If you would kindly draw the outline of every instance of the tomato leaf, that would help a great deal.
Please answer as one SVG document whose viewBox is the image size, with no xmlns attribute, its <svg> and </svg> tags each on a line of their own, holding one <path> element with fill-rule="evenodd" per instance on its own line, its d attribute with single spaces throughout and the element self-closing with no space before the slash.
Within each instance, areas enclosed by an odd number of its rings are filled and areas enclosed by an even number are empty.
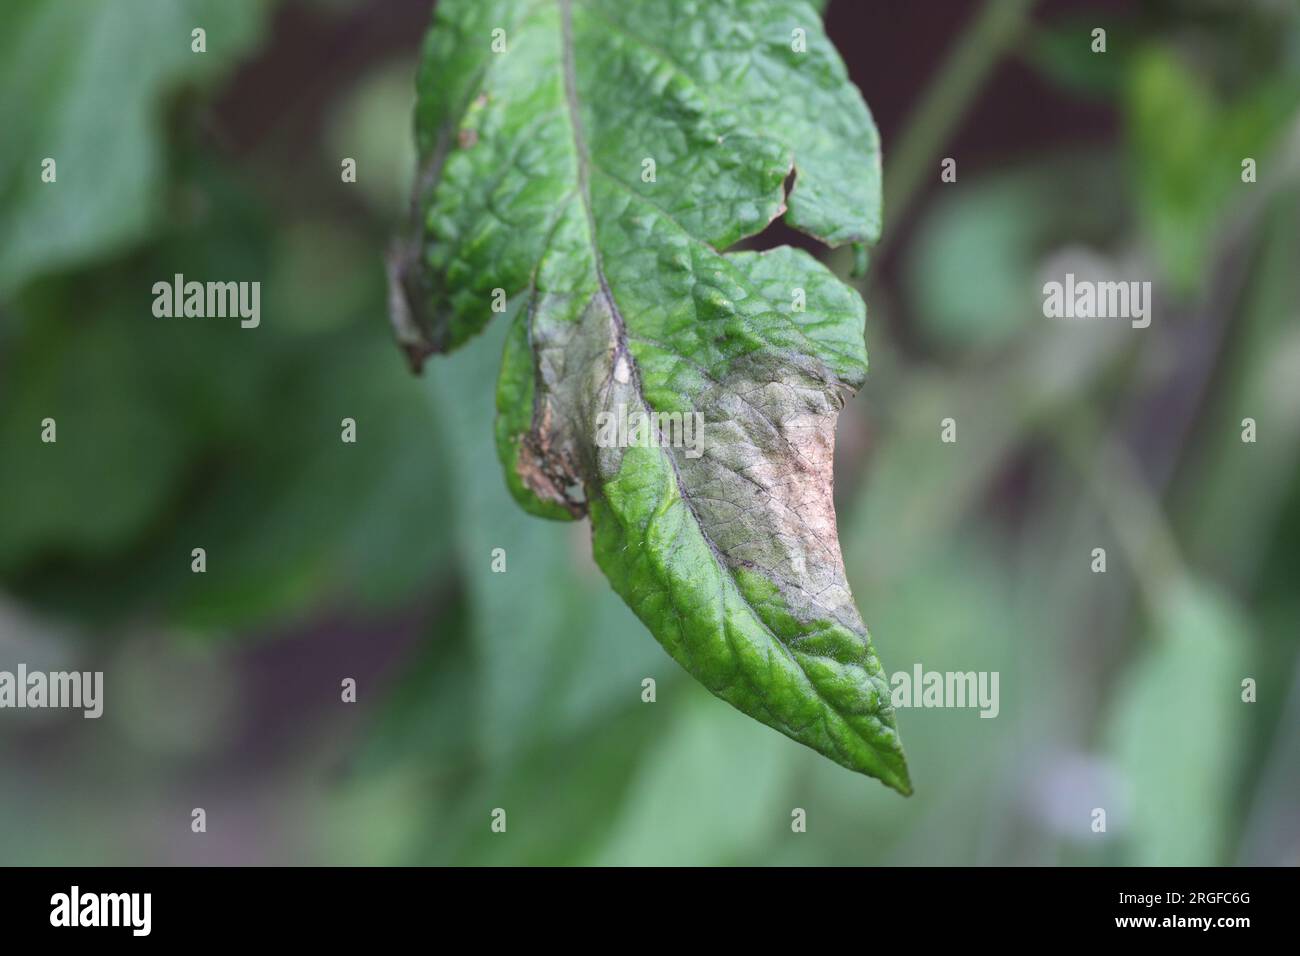
<svg viewBox="0 0 1300 956">
<path fill-rule="evenodd" d="M 832 499 L 833 432 L 839 411 L 866 376 L 865 307 L 858 294 L 805 252 L 782 246 L 763 253 L 732 248 L 778 219 L 830 245 L 873 242 L 880 228 L 880 142 L 869 113 L 809 3 L 778 0 L 616 2 L 612 0 L 442 0 L 427 40 L 418 80 L 417 135 L 421 158 L 413 231 L 394 257 L 394 325 L 413 364 L 461 345 L 500 310 L 512 324 L 498 386 L 497 443 L 512 493 L 529 511 L 555 518 L 591 517 L 595 559 L 613 586 L 672 656 L 710 690 L 739 709 L 841 763 L 907 793 L 910 785 L 884 674 L 845 580 Z"/>
</svg>

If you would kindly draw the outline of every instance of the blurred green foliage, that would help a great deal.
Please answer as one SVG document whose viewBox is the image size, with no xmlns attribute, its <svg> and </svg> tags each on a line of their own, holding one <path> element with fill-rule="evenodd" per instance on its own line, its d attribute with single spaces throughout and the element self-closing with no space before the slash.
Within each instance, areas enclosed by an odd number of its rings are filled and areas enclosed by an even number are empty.
<svg viewBox="0 0 1300 956">
<path fill-rule="evenodd" d="M 532 520 L 509 501 L 491 445 L 492 387 L 505 324 L 414 380 L 387 334 L 383 248 L 402 211 L 409 168 L 414 36 L 397 57 L 374 56 L 330 86 L 313 139 L 234 151 L 221 132 L 237 71 L 294 40 L 275 13 L 340 25 L 363 5 L 133 0 L 108 6 L 21 0 L 0 37 L 0 353 L 0 666 L 104 669 L 110 698 L 100 722 L 46 711 L 0 717 L 0 862 L 725 863 L 1297 863 L 1300 854 L 1293 799 L 1300 782 L 1294 543 L 1300 530 L 1300 24 L 1288 5 L 1163 3 L 1113 26 L 1105 67 L 1087 49 L 1089 23 L 1039 16 L 1020 53 L 1053 85 L 1114 112 L 1119 136 L 1064 152 L 1007 141 L 995 163 L 963 165 L 960 183 L 933 188 L 897 251 L 897 278 L 869 292 L 870 383 L 840 421 L 840 532 L 850 578 L 887 669 L 999 670 L 1002 712 L 905 709 L 899 717 L 918 792 L 905 802 L 730 710 L 684 677 L 607 588 L 590 561 L 586 528 Z M 1159 306 L 1152 328 L 1052 324 L 1040 316 L 1042 275 L 1072 269 L 1156 280 Z M 263 282 L 263 325 L 152 317 L 151 285 L 174 274 Z M 339 679 L 360 674 L 358 705 L 339 703 Z M 206 839 L 189 834 L 191 807 L 209 809 Z M 207 27 L 207 57 L 189 53 L 190 28 Z M 339 183 L 342 155 L 358 158 L 359 183 Z M 958 418 L 958 444 L 938 442 L 939 419 Z M 58 186 L 39 182 L 42 157 L 58 157 Z M 1241 157 L 1258 159 L 1259 183 L 1241 183 Z M 190 548 L 207 549 L 208 573 L 190 573 Z M 492 808 L 508 810 L 508 834 L 489 832 Z M 43 418 L 57 419 L 58 443 L 39 442 Z M 357 444 L 338 440 L 343 417 L 357 420 Z M 1240 442 L 1245 416 L 1258 419 L 1259 442 Z M 1094 807 L 1108 808 L 1108 833 L 1091 832 Z M 1242 678 L 1258 681 L 1258 703 L 1241 703 Z M 1097 546 L 1110 556 L 1106 575 L 1088 571 Z M 808 833 L 790 832 L 793 808 L 808 811 Z M 657 702 L 641 703 L 644 677 L 656 678 Z M 508 573 L 490 572 L 496 547 L 507 551 Z M 856 38 L 834 37 L 852 62 Z"/>
<path fill-rule="evenodd" d="M 21 242 L 8 241 L 0 265 L 0 295 L 11 293 L 33 276 L 63 266 L 89 262 L 141 240 L 164 217 L 166 194 L 157 187 L 165 178 L 162 97 L 183 85 L 204 90 L 235 66 L 261 36 L 267 4 L 259 0 L 124 0 L 111 4 L 87 4 L 78 0 L 16 0 L 6 6 L 6 30 L 0 38 L 0 115 L 5 118 L 6 148 L 0 154 L 0 235 L 23 237 Z M 34 188 L 31 173 L 45 157 L 55 157 L 62 174 L 58 190 Z M 197 23 L 207 31 L 211 53 L 194 56 L 187 38 Z"/>
</svg>

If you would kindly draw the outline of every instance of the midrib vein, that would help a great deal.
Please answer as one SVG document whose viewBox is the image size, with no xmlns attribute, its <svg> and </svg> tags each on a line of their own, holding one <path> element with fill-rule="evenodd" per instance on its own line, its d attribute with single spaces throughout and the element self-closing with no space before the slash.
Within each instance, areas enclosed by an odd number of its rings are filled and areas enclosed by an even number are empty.
<svg viewBox="0 0 1300 956">
<path fill-rule="evenodd" d="M 606 301 L 615 327 L 617 352 L 613 360 L 623 355 L 629 366 L 636 394 L 644 407 L 651 408 L 643 393 L 638 367 L 628 348 L 626 325 L 605 276 L 597 236 L 595 215 L 590 190 L 590 158 L 581 119 L 575 69 L 571 0 L 557 0 L 562 19 L 562 54 L 565 94 L 576 157 L 579 193 L 587 219 L 594 271 L 602 294 Z M 671 451 L 663 454 L 674 476 L 680 500 L 691 515 L 694 523 L 724 577 L 778 650 L 798 666 L 816 696 L 850 728 L 857 732 L 841 708 L 817 687 L 793 648 L 784 641 L 765 620 L 734 580 L 734 571 L 705 527 L 686 488 L 681 472 Z M 745 673 L 741 676 L 767 707 L 766 697 Z M 720 619 L 723 623 L 724 637 L 730 645 L 732 639 L 726 624 L 724 602 Z M 828 735 L 838 751 L 844 752 L 833 734 Z"/>
<path fill-rule="evenodd" d="M 558 0 L 562 22 L 562 55 L 565 95 L 576 158 L 579 191 L 587 222 L 594 269 L 602 295 L 606 300 L 616 327 L 620 353 L 626 353 L 626 328 L 605 275 L 597 235 L 596 221 L 590 188 L 590 175 L 591 161 L 581 117 L 577 87 L 572 24 L 572 0 Z"/>
</svg>

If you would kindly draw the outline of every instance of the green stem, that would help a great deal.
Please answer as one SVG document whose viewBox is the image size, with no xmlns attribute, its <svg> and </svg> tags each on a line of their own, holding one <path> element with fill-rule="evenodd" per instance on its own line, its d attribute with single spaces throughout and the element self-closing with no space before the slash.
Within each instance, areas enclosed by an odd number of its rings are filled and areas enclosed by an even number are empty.
<svg viewBox="0 0 1300 956">
<path fill-rule="evenodd" d="M 1079 411 L 1073 418 L 1074 426 L 1063 424 L 1051 432 L 1066 459 L 1074 465 L 1109 523 L 1148 609 L 1154 613 L 1164 604 L 1175 585 L 1187 578 L 1188 572 L 1178 543 L 1166 519 L 1160 503 L 1152 493 L 1130 453 L 1114 438 L 1104 435 L 1092 415 Z"/>
<path fill-rule="evenodd" d="M 926 179 L 938 174 L 937 159 L 993 68 L 1004 53 L 1022 34 L 1035 0 L 987 0 L 975 19 L 964 31 L 957 47 L 924 93 L 921 104 L 899 138 L 899 146 L 889 154 L 884 193 L 884 209 L 889 221 L 899 222 Z"/>
</svg>

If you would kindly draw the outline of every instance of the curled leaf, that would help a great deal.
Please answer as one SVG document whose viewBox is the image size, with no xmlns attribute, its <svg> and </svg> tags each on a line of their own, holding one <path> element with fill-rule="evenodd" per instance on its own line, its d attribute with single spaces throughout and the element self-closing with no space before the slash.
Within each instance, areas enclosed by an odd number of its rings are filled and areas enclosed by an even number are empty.
<svg viewBox="0 0 1300 956">
<path fill-rule="evenodd" d="M 911 792 L 884 674 L 846 583 L 832 500 L 834 431 L 837 414 L 867 373 L 861 297 L 808 254 L 785 246 L 765 252 L 727 251 L 777 218 L 831 245 L 868 243 L 879 233 L 879 143 L 870 115 L 808 3 L 785 0 L 644 0 L 633 5 L 615 0 L 441 0 L 418 77 L 417 135 L 422 159 L 413 233 L 394 259 L 394 321 L 399 340 L 417 368 L 430 353 L 454 350 L 501 310 L 512 324 L 498 384 L 497 442 L 512 493 L 526 509 L 549 518 L 591 517 L 595 558 L 613 586 L 674 658 L 721 699 L 844 765 Z"/>
</svg>

